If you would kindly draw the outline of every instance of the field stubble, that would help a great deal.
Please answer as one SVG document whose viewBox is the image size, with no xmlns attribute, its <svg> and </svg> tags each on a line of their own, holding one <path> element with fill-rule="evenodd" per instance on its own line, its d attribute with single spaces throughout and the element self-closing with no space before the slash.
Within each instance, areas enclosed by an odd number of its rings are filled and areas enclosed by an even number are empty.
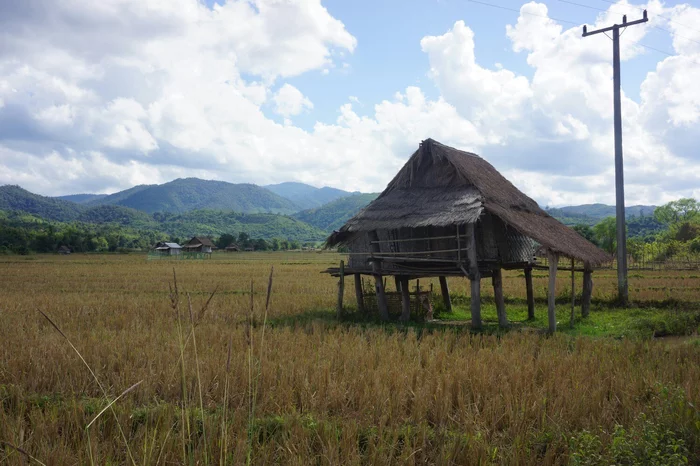
<svg viewBox="0 0 700 466">
<path fill-rule="evenodd" d="M 318 272 L 341 258 L 332 254 L 224 254 L 208 261 L 145 261 L 144 256 L 94 256 L 7 258 L 0 261 L 1 298 L 0 303 L 0 437 L 0 463 L 19 464 L 26 458 L 15 446 L 47 464 L 89 464 L 91 453 L 96 464 L 131 464 L 119 427 L 123 428 L 135 464 L 219 463 L 226 438 L 226 464 L 489 464 L 602 464 L 632 451 L 638 456 L 668 449 L 665 462 L 684 457 L 700 462 L 700 413 L 700 346 L 695 338 L 680 343 L 647 339 L 622 339 L 540 335 L 531 332 L 473 335 L 461 328 L 430 329 L 362 324 L 336 324 L 331 318 L 337 290 L 335 280 Z M 697 308 L 699 279 L 678 273 L 657 271 L 631 277 L 631 298 L 647 302 L 672 298 Z M 191 333 L 185 291 L 191 295 L 195 312 L 202 307 L 214 289 L 218 290 L 196 328 L 197 355 L 191 342 L 185 348 L 184 378 L 181 369 L 176 315 L 169 299 L 174 267 L 177 273 L 185 337 Z M 115 416 L 104 413 L 87 432 L 85 427 L 107 404 L 98 385 L 62 336 L 37 311 L 49 315 L 82 354 L 112 398 L 141 379 L 143 383 L 113 405 Z M 593 299 L 608 300 L 616 283 L 613 272 L 596 272 Z M 505 276 L 505 296 L 515 302 L 524 298 L 523 278 L 512 271 Z M 262 325 L 268 275 L 273 264 L 275 271 L 268 326 Z M 467 293 L 466 280 L 450 280 L 456 302 Z M 545 275 L 535 274 L 537 297 L 544 298 Z M 250 280 L 254 282 L 254 315 L 250 318 Z M 564 274 L 557 292 L 567 294 Z"/>
</svg>

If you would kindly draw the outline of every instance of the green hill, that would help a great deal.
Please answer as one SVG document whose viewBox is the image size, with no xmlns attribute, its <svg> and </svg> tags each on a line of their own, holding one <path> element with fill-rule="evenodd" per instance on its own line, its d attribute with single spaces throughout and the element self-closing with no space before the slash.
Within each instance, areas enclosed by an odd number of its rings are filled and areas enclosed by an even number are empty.
<svg viewBox="0 0 700 466">
<path fill-rule="evenodd" d="M 39 195 L 30 192 L 18 186 L 8 185 L 0 186 L 0 210 L 13 211 L 20 211 L 35 215 L 45 219 L 57 221 L 68 221 L 75 220 L 79 217 L 83 210 L 81 206 L 72 202 Z"/>
<path fill-rule="evenodd" d="M 98 199 L 89 202 L 89 205 L 118 205 L 129 207 L 149 213 L 162 212 L 169 212 L 180 213 L 200 209 L 223 210 L 250 213 L 292 213 L 300 210 L 293 202 L 261 187 L 251 184 L 235 184 L 219 181 L 203 180 L 195 178 L 177 179 L 161 185 L 142 185 Z"/>
<path fill-rule="evenodd" d="M 158 225 L 151 215 L 137 210 L 121 206 L 109 205 L 105 205 L 86 208 L 76 219 L 81 222 L 97 224 L 112 223 L 125 226 L 142 229 L 157 229 Z"/>
<path fill-rule="evenodd" d="M 72 195 L 56 196 L 55 199 L 63 200 L 72 202 L 80 204 L 87 203 L 93 201 L 95 201 L 107 196 L 108 195 L 102 194 L 74 194 Z"/>
<path fill-rule="evenodd" d="M 263 187 L 291 201 L 301 209 L 308 209 L 318 207 L 340 198 L 348 196 L 353 193 L 330 187 L 317 188 L 303 183 L 293 182 L 285 182 L 283 183 L 265 186 Z"/>
<path fill-rule="evenodd" d="M 547 208 L 548 213 L 562 222 L 568 225 L 583 224 L 594 225 L 604 218 L 617 215 L 615 206 L 600 204 L 586 204 L 577 206 L 566 206 L 558 208 Z M 633 205 L 625 208 L 626 218 L 644 216 L 648 217 L 653 215 L 656 206 L 648 205 Z"/>
<path fill-rule="evenodd" d="M 308 224 L 288 216 L 264 213 L 252 214 L 206 210 L 198 210 L 179 214 L 155 214 L 159 222 L 159 229 L 171 235 L 179 237 L 188 237 L 196 234 L 201 235 L 217 236 L 225 233 L 236 234 L 243 232 L 254 238 L 270 239 L 275 238 L 303 241 L 322 241 L 326 236 L 325 232 Z"/>
<path fill-rule="evenodd" d="M 379 193 L 364 193 L 344 197 L 317 208 L 305 210 L 293 215 L 293 217 L 307 223 L 328 233 L 339 228 L 348 220 L 377 197 Z"/>
</svg>

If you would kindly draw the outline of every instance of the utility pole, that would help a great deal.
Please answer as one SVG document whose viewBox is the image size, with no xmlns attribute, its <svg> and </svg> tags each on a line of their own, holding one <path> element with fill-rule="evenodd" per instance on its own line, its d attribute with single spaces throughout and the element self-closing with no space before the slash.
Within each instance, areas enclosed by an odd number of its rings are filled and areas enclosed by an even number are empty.
<svg viewBox="0 0 700 466">
<path fill-rule="evenodd" d="M 621 96 L 620 61 L 620 50 L 619 41 L 621 28 L 648 22 L 647 11 L 644 10 L 642 19 L 629 22 L 624 14 L 622 24 L 616 24 L 612 26 L 588 32 L 587 27 L 583 25 L 583 37 L 612 31 L 613 51 L 614 115 L 615 163 L 616 207 L 617 253 L 618 299 L 621 304 L 626 306 L 628 302 L 628 284 L 627 261 L 626 228 L 624 190 L 622 135 Z"/>
</svg>

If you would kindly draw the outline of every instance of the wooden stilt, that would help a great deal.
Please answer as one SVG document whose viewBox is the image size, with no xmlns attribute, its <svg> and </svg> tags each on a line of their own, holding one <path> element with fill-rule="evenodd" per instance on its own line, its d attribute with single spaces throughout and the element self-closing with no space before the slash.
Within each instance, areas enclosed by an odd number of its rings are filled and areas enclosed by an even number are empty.
<svg viewBox="0 0 700 466">
<path fill-rule="evenodd" d="M 372 269 L 375 280 L 375 287 L 377 302 L 380 317 L 384 322 L 389 320 L 388 306 L 385 291 L 385 287 L 383 278 L 381 274 L 381 262 L 377 259 L 372 259 Z M 372 253 L 380 253 L 380 247 L 378 243 L 378 235 L 376 231 L 372 231 L 369 233 L 369 237 L 371 244 L 371 249 Z"/>
<path fill-rule="evenodd" d="M 494 289 L 494 297 L 497 311 L 499 326 L 502 327 L 507 327 L 509 324 L 506 313 L 503 293 L 502 272 L 500 268 L 493 270 L 492 280 L 492 284 Z"/>
<path fill-rule="evenodd" d="M 573 258 L 571 260 L 571 308 L 570 321 L 570 325 L 573 329 L 575 318 L 575 270 L 574 272 L 575 266 L 575 262 Z"/>
<path fill-rule="evenodd" d="M 548 316 L 549 332 L 553 334 L 556 330 L 556 315 L 555 311 L 556 285 L 556 277 L 558 261 L 558 255 L 552 251 L 548 251 L 549 269 L 548 307 Z"/>
<path fill-rule="evenodd" d="M 405 323 L 409 321 L 410 317 L 410 292 L 409 287 L 408 278 L 403 275 L 400 279 L 400 286 L 402 301 L 402 308 L 401 321 Z"/>
<path fill-rule="evenodd" d="M 582 317 L 588 317 L 590 310 L 590 306 L 593 286 L 592 275 L 592 270 L 589 264 L 587 262 L 584 266 L 583 280 L 582 297 Z"/>
<path fill-rule="evenodd" d="M 340 260 L 339 275 L 338 291 L 337 304 L 336 314 L 338 320 L 342 319 L 343 309 L 344 285 L 344 261 Z"/>
<path fill-rule="evenodd" d="M 534 294 L 532 276 L 532 267 L 529 266 L 524 269 L 526 285 L 527 300 L 528 312 L 528 320 L 535 320 L 535 309 Z"/>
<path fill-rule="evenodd" d="M 471 293 L 470 301 L 471 307 L 472 329 L 482 329 L 480 287 L 480 275 L 478 267 L 476 245 L 475 224 L 468 224 L 467 228 L 468 248 L 467 253 L 469 264 L 469 274 Z"/>
<path fill-rule="evenodd" d="M 365 314 L 364 299 L 363 294 L 362 283 L 362 279 L 361 274 L 357 273 L 354 276 L 355 286 L 355 290 L 357 305 L 357 309 L 360 314 Z"/>
<path fill-rule="evenodd" d="M 452 312 L 451 299 L 449 294 L 449 290 L 447 280 L 445 276 L 440 276 L 439 278 L 442 295 L 445 307 L 447 312 Z"/>
<path fill-rule="evenodd" d="M 394 278 L 396 291 L 399 292 L 401 292 L 401 285 L 402 287 L 401 277 L 397 275 L 395 275 Z"/>
</svg>

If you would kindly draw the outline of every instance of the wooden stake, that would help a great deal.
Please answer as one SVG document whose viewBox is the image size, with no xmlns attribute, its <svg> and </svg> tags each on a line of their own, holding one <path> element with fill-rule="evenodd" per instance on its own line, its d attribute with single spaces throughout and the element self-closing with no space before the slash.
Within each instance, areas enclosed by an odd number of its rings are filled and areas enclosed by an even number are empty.
<svg viewBox="0 0 700 466">
<path fill-rule="evenodd" d="M 532 268 L 528 266 L 524 269 L 526 284 L 527 301 L 528 311 L 528 320 L 535 320 L 535 309 L 534 294 L 532 276 Z"/>
<path fill-rule="evenodd" d="M 574 260 L 572 257 L 571 262 L 571 306 L 570 325 L 573 329 L 575 317 L 575 281 Z"/>
<path fill-rule="evenodd" d="M 402 301 L 402 308 L 401 321 L 405 323 L 409 321 L 410 317 L 410 298 L 409 281 L 407 277 L 403 276 L 400 279 L 400 286 Z"/>
<path fill-rule="evenodd" d="M 385 288 L 382 275 L 381 274 L 381 264 L 379 260 L 375 259 L 372 262 L 372 269 L 375 280 L 375 288 L 378 308 L 380 317 L 383 321 L 388 321 L 389 317 L 388 306 L 385 293 Z M 380 253 L 380 249 L 379 244 L 375 242 L 378 241 L 378 235 L 376 231 L 369 232 L 369 237 L 371 244 L 372 253 Z"/>
<path fill-rule="evenodd" d="M 449 294 L 449 290 L 447 280 L 445 276 L 440 276 L 439 278 L 442 295 L 445 307 L 448 312 L 452 312 L 451 299 Z"/>
<path fill-rule="evenodd" d="M 340 260 L 339 275 L 338 292 L 337 303 L 336 316 L 338 320 L 342 320 L 343 308 L 344 286 L 344 260 Z"/>
<path fill-rule="evenodd" d="M 556 330 L 556 315 L 555 311 L 556 285 L 556 278 L 558 259 L 558 255 L 552 251 L 548 251 L 549 269 L 548 307 L 548 316 L 549 332 L 553 334 Z"/>
<path fill-rule="evenodd" d="M 584 267 L 583 279 L 582 300 L 582 317 L 588 317 L 590 310 L 590 306 L 593 286 L 592 275 L 592 271 L 589 264 L 587 262 Z"/>
<path fill-rule="evenodd" d="M 509 323 L 506 315 L 504 299 L 503 292 L 502 273 L 500 268 L 493 270 L 492 280 L 492 284 L 494 289 L 494 297 L 496 305 L 497 312 L 499 325 L 501 327 L 508 327 Z"/>
<path fill-rule="evenodd" d="M 475 224 L 467 224 L 467 229 L 468 247 L 467 252 L 469 264 L 469 274 L 471 293 L 470 301 L 471 307 L 472 329 L 478 330 L 482 328 L 480 291 L 480 275 L 478 267 L 476 245 L 475 228 Z"/>
<path fill-rule="evenodd" d="M 401 292 L 401 288 L 402 284 L 400 276 L 395 275 L 394 278 L 396 290 L 397 292 Z"/>
<path fill-rule="evenodd" d="M 354 274 L 355 282 L 355 290 L 357 305 L 357 309 L 360 314 L 365 314 L 364 300 L 363 297 L 362 281 L 361 274 L 357 273 Z"/>
</svg>

